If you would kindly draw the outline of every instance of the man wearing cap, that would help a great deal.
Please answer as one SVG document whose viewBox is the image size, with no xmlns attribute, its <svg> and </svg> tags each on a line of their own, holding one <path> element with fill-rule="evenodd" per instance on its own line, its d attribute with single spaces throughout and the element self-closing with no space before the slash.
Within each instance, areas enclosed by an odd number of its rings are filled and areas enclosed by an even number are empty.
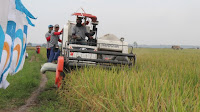
<svg viewBox="0 0 200 112">
<path fill-rule="evenodd" d="M 85 38 L 86 36 L 90 38 L 91 40 L 93 38 L 89 32 L 87 30 L 85 26 L 86 25 L 82 25 L 82 18 L 81 17 L 77 17 L 77 21 L 76 19 L 77 24 L 73 27 L 72 32 L 72 37 L 76 43 L 76 44 L 80 44 L 83 45 L 87 44 L 85 40 Z"/>
<path fill-rule="evenodd" d="M 51 35 L 51 33 L 53 29 L 53 25 L 50 25 L 48 26 L 49 30 L 45 35 L 45 37 L 47 41 L 47 46 L 46 44 L 47 52 L 47 59 L 49 59 L 50 53 L 50 49 L 51 51 L 50 46 L 49 44 L 51 43 L 49 43 Z"/>
<path fill-rule="evenodd" d="M 61 40 L 60 39 L 60 35 L 64 32 L 62 31 L 59 32 L 59 26 L 57 23 L 54 27 L 54 29 L 51 33 L 51 39 L 50 37 L 49 47 L 51 48 L 50 55 L 48 62 L 54 62 L 52 61 L 56 62 L 58 57 L 60 54 L 59 46 L 58 45 L 58 41 L 61 42 L 63 41 Z"/>
</svg>

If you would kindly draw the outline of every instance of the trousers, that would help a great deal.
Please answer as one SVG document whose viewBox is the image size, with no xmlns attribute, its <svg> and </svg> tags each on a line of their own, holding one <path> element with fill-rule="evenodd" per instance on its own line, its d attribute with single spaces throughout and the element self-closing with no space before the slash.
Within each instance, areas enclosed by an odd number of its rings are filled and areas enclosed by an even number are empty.
<svg viewBox="0 0 200 112">
<path fill-rule="evenodd" d="M 57 52 L 54 52 L 54 47 L 51 47 L 50 54 L 50 56 L 48 62 L 52 62 L 57 60 L 60 55 L 60 50 L 59 48 Z"/>
<path fill-rule="evenodd" d="M 49 48 L 47 48 L 47 59 L 49 59 L 50 55 L 50 53 L 51 49 Z"/>
</svg>

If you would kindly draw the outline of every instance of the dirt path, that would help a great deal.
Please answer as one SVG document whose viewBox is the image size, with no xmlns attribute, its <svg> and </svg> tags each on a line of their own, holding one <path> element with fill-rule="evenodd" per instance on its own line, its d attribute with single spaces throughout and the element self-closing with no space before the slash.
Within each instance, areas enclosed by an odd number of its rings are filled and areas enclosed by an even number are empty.
<svg viewBox="0 0 200 112">
<path fill-rule="evenodd" d="M 34 61 L 36 57 L 37 56 L 32 56 L 30 60 L 28 61 L 30 62 Z"/>
<path fill-rule="evenodd" d="M 17 110 L 13 112 L 26 112 L 30 109 L 29 108 L 37 104 L 36 100 L 37 102 L 37 98 L 42 91 L 44 90 L 47 80 L 47 78 L 45 74 L 42 74 L 42 76 L 39 88 L 33 92 L 29 99 L 27 100 L 25 105 L 22 106 Z"/>
</svg>

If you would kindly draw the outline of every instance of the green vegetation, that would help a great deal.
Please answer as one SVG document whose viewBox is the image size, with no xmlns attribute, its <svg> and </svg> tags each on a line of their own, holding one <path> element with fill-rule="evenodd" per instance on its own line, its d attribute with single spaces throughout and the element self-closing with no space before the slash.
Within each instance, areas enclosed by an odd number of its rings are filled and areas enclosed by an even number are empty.
<svg viewBox="0 0 200 112">
<path fill-rule="evenodd" d="M 13 76 L 8 75 L 7 79 L 10 84 L 10 85 L 6 90 L 0 89 L 0 110 L 3 109 L 17 108 L 18 107 L 26 103 L 24 102 L 39 85 L 41 76 L 40 72 L 40 68 L 41 64 L 45 62 L 45 59 L 43 55 L 39 54 L 39 55 L 35 53 L 35 49 L 29 49 L 31 50 L 27 50 L 29 57 L 26 59 L 23 70 Z M 44 53 L 44 48 L 43 51 Z"/>
<path fill-rule="evenodd" d="M 200 106 L 200 50 L 185 49 L 183 50 L 161 49 L 134 49 L 134 51 L 137 55 L 137 63 L 135 67 L 131 68 L 126 67 L 119 70 L 119 69 L 106 70 L 99 67 L 97 68 L 85 68 L 74 71 L 66 77 L 61 88 L 59 89 L 54 88 L 55 73 L 48 72 L 46 73 L 48 80 L 45 90 L 38 98 L 38 104 L 30 110 L 36 112 L 52 112 L 81 111 L 146 111 L 150 111 L 185 112 L 200 112 Z M 30 96 L 31 92 L 38 87 L 40 79 L 40 74 L 39 72 L 41 64 L 46 61 L 45 49 L 42 49 L 41 54 L 36 56 L 34 49 L 28 49 L 29 59 L 27 59 L 23 70 L 14 76 L 9 76 L 8 81 L 12 84 L 5 90 L 0 90 L 0 109 L 17 107 L 23 105 L 25 100 Z M 38 57 L 31 62 L 29 61 L 33 55 L 34 56 Z"/>
<path fill-rule="evenodd" d="M 172 111 L 185 112 L 183 111 L 192 112 L 192 111 L 196 112 L 200 111 L 200 51 L 196 50 L 186 50 L 188 49 L 177 51 L 179 50 L 163 49 L 136 49 L 135 51 L 138 57 L 137 66 L 129 69 L 130 68 L 126 67 L 121 70 L 114 69 L 110 70 L 106 70 L 101 68 L 86 68 L 76 71 L 75 71 L 68 75 L 63 84 L 61 89 L 58 92 L 60 99 L 61 106 L 65 107 L 66 110 L 71 111 L 138 111 L 166 111 L 170 112 Z"/>
<path fill-rule="evenodd" d="M 38 101 L 38 105 L 37 105 L 31 109 L 32 112 L 59 112 L 59 111 L 56 111 L 59 109 L 60 111 L 60 112 L 65 112 L 66 111 L 61 111 L 61 109 L 66 106 L 60 104 L 60 98 L 58 97 L 57 90 L 54 86 L 55 78 L 55 73 L 51 73 L 50 72 L 46 73 L 47 75 L 48 80 L 47 84 L 45 88 L 45 91 L 42 92 L 38 98 L 39 102 Z"/>
</svg>

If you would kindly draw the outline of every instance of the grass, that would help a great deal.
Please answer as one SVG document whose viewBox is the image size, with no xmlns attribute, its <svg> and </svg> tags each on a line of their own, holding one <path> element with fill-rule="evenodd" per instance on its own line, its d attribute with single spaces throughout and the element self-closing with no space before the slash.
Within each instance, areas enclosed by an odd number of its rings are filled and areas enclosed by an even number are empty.
<svg viewBox="0 0 200 112">
<path fill-rule="evenodd" d="M 36 112 L 53 112 L 82 111 L 137 111 L 135 112 L 145 111 L 149 112 L 153 111 L 182 112 L 200 112 L 200 106 L 200 51 L 191 49 L 178 50 L 164 49 L 134 49 L 134 51 L 137 55 L 137 63 L 135 67 L 131 68 L 126 67 L 120 70 L 116 69 L 106 70 L 99 67 L 95 68 L 88 68 L 80 69 L 69 74 L 67 76 L 63 83 L 62 87 L 59 89 L 52 88 L 55 80 L 55 73 L 48 72 L 47 75 L 48 81 L 45 90 L 38 98 L 39 101 L 37 106 L 32 108 L 31 111 Z M 25 99 L 30 95 L 32 91 L 38 87 L 40 76 L 39 70 L 40 64 L 45 62 L 45 49 L 42 49 L 41 53 L 39 56 L 38 62 L 31 62 L 26 61 L 23 71 L 20 72 L 14 76 L 7 78 L 11 84 L 7 90 L 0 90 L 0 108 L 4 108 L 17 107 L 23 104 Z M 35 55 L 34 51 L 29 50 L 29 55 Z"/>
<path fill-rule="evenodd" d="M 60 105 L 59 96 L 58 98 L 57 90 L 56 88 L 52 88 L 54 84 L 55 80 L 55 73 L 51 73 L 49 72 L 47 73 L 46 73 L 48 80 L 47 84 L 45 88 L 45 91 L 42 92 L 38 98 L 39 100 L 39 104 L 37 106 L 32 108 L 31 111 L 36 112 L 58 112 L 57 109 L 60 108 L 60 111 L 62 107 Z"/>
<path fill-rule="evenodd" d="M 40 73 L 40 68 L 41 64 L 45 62 L 45 59 L 43 55 L 35 53 L 35 49 L 29 49 L 31 50 L 27 50 L 27 51 L 29 55 L 28 59 L 26 59 L 23 70 L 19 72 L 13 76 L 8 75 L 7 79 L 10 84 L 10 85 L 6 90 L 0 89 L 0 110 L 3 109 L 17 108 L 18 107 L 25 104 L 25 101 L 31 94 L 39 85 L 41 76 Z M 44 49 L 43 50 L 44 52 Z"/>
<path fill-rule="evenodd" d="M 86 68 L 73 72 L 66 78 L 62 87 L 58 92 L 60 98 L 61 104 L 66 110 L 71 111 L 138 111 L 156 111 L 181 112 L 185 111 L 192 112 L 196 112 L 200 111 L 200 67 L 200 50 L 187 50 L 187 49 L 180 51 L 168 49 L 136 49 L 135 51 L 138 57 L 137 66 L 130 69 L 126 67 L 121 70 L 114 69 L 110 70 L 106 70 L 101 68 Z"/>
</svg>

